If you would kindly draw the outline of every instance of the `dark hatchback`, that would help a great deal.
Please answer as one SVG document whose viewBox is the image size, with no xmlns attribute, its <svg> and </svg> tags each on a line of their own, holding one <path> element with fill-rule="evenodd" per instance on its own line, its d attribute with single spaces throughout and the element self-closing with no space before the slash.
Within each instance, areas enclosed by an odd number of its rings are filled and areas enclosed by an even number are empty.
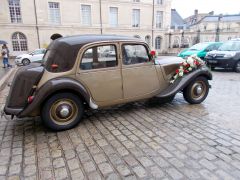
<svg viewBox="0 0 240 180">
<path fill-rule="evenodd" d="M 213 69 L 217 67 L 229 69 L 233 69 L 236 72 L 240 73 L 240 39 L 235 39 L 237 40 L 231 40 L 226 42 L 221 46 L 220 46 L 218 50 L 209 52 L 206 56 L 205 59 L 207 65 Z"/>
</svg>

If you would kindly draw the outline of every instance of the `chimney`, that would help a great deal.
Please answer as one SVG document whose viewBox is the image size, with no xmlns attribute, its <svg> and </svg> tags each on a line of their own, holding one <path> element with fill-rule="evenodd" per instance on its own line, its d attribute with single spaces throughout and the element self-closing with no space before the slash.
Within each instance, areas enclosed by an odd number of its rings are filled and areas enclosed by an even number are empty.
<svg viewBox="0 0 240 180">
<path fill-rule="evenodd" d="M 212 11 L 208 13 L 210 14 L 208 15 L 214 15 L 214 11 Z"/>
<path fill-rule="evenodd" d="M 197 16 L 198 16 L 198 9 L 195 9 L 194 11 L 194 15 Z"/>
</svg>

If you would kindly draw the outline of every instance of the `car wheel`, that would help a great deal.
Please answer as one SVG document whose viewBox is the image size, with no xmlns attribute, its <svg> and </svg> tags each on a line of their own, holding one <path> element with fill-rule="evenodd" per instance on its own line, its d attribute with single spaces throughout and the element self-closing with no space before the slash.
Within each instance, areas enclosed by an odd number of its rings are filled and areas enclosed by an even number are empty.
<svg viewBox="0 0 240 180">
<path fill-rule="evenodd" d="M 209 90 L 209 85 L 208 81 L 205 77 L 199 76 L 201 77 L 198 77 L 192 82 L 183 90 L 183 94 L 184 98 L 188 103 L 193 104 L 199 104 L 205 100 L 208 94 Z"/>
<path fill-rule="evenodd" d="M 61 93 L 54 95 L 46 101 L 42 108 L 41 115 L 44 124 L 49 128 L 53 130 L 58 131 L 70 129 L 77 125 L 80 121 L 82 118 L 84 111 L 84 106 L 82 100 L 77 96 L 71 93 Z"/>
<path fill-rule="evenodd" d="M 240 73 L 240 61 L 238 61 L 235 66 L 235 72 Z"/>
<path fill-rule="evenodd" d="M 23 59 L 22 62 L 23 65 L 25 66 L 30 64 L 30 60 L 28 59 Z"/>
</svg>

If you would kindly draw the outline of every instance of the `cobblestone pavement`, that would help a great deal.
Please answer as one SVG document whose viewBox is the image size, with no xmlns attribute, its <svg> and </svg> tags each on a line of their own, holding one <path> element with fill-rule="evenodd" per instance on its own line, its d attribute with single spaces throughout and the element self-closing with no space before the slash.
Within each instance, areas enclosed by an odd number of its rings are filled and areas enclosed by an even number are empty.
<svg viewBox="0 0 240 180">
<path fill-rule="evenodd" d="M 130 104 L 121 107 L 99 111 L 89 111 L 82 122 L 74 129 L 62 132 L 51 132 L 44 128 L 39 118 L 8 121 L 2 117 L 0 121 L 0 179 L 92 179 L 211 179 L 240 179 L 240 105 L 239 101 L 240 93 L 240 75 L 232 72 L 214 72 L 214 81 L 211 82 L 212 88 L 206 101 L 200 105 L 188 105 L 179 93 L 173 102 L 162 106 L 157 104 L 140 103 Z M 6 89 L 0 93 L 2 98 L 9 91 Z"/>
</svg>

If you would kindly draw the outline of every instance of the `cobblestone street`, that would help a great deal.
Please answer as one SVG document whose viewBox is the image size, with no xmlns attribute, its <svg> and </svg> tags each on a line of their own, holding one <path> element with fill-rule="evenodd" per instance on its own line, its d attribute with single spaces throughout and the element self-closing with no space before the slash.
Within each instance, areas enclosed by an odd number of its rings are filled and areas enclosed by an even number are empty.
<svg viewBox="0 0 240 180">
<path fill-rule="evenodd" d="M 239 100 L 240 94 L 240 75 L 233 72 L 224 72 L 219 70 L 213 72 L 214 80 L 210 82 L 212 88 L 207 99 L 201 105 L 190 105 L 184 101 L 182 94 L 178 94 L 173 102 L 164 105 L 154 104 L 143 102 L 125 105 L 120 107 L 98 111 L 88 111 L 82 122 L 74 129 L 62 132 L 51 132 L 42 125 L 40 118 L 34 119 L 27 119 L 7 120 L 1 117 L 0 124 L 0 179 L 98 179 L 211 179 L 240 179 L 240 104 Z M 9 88 L 5 88 L 0 95 L 0 101 L 2 104 Z"/>
</svg>

